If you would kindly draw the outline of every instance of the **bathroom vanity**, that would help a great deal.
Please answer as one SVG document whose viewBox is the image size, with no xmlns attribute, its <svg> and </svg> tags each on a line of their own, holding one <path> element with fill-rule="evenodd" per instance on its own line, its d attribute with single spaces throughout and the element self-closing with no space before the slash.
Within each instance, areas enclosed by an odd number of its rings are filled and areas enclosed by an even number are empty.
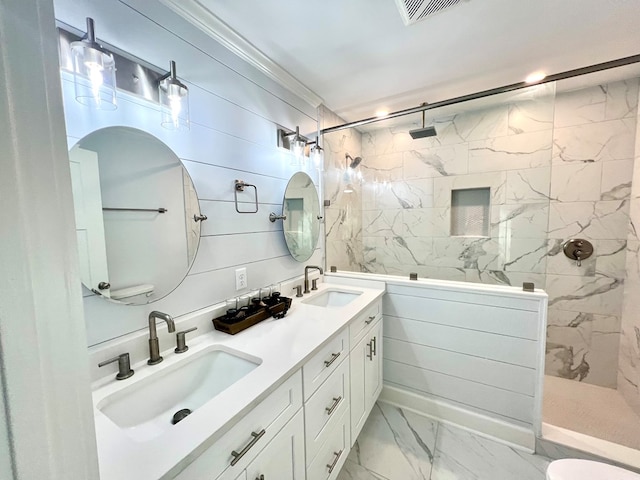
<svg viewBox="0 0 640 480">
<path fill-rule="evenodd" d="M 126 380 L 103 379 L 94 384 L 93 400 L 101 478 L 107 480 L 176 478 L 181 480 L 224 479 L 305 479 L 335 479 L 382 388 L 382 319 L 381 298 L 386 289 L 383 282 L 357 282 L 352 284 L 323 283 L 316 292 L 295 299 L 287 316 L 282 319 L 270 319 L 234 336 L 212 331 L 190 339 L 188 353 L 173 354 L 173 344 L 160 343 L 165 361 L 153 367 L 137 361 L 133 366 L 136 375 Z M 186 407 L 193 412 L 175 424 L 171 423 L 173 414 Z"/>
</svg>

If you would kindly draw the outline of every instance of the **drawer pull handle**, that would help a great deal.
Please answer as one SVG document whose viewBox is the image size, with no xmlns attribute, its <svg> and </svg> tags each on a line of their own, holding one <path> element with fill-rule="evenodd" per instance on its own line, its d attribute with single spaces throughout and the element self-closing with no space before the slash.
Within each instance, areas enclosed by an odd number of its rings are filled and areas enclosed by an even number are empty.
<svg viewBox="0 0 640 480">
<path fill-rule="evenodd" d="M 377 356 L 377 338 L 375 335 L 372 340 L 372 354 L 375 356 Z"/>
<path fill-rule="evenodd" d="M 333 353 L 331 357 L 333 357 L 328 361 L 324 361 L 325 367 L 329 367 L 341 354 L 341 352 L 337 352 L 339 353 Z"/>
<path fill-rule="evenodd" d="M 328 415 L 331 415 L 336 408 L 338 406 L 342 399 L 342 396 L 338 396 L 340 397 L 334 397 L 333 400 L 333 404 L 329 407 L 325 408 L 326 411 Z"/>
<path fill-rule="evenodd" d="M 376 317 L 374 316 L 369 316 L 367 321 L 366 319 L 365 322 L 368 326 L 373 320 L 375 320 Z"/>
<path fill-rule="evenodd" d="M 265 435 L 266 431 L 264 428 L 259 433 L 251 432 L 252 439 L 240 452 L 232 451 L 231 454 L 234 457 L 230 464 L 232 466 L 236 465 L 245 454 Z"/>
<path fill-rule="evenodd" d="M 366 345 L 369 349 L 369 353 L 366 355 L 369 360 L 373 361 L 373 338 L 371 342 L 366 344 Z"/>
<path fill-rule="evenodd" d="M 334 460 L 331 464 L 327 464 L 326 467 L 327 467 L 330 474 L 331 474 L 335 467 L 337 463 L 343 452 L 343 450 L 338 451 L 340 452 L 334 452 L 335 459 Z"/>
</svg>

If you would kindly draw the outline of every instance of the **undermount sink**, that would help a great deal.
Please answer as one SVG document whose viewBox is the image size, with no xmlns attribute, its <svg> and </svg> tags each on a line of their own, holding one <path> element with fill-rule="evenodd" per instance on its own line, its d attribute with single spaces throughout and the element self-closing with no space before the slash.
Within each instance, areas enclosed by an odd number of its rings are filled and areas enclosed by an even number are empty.
<svg viewBox="0 0 640 480">
<path fill-rule="evenodd" d="M 256 368 L 261 363 L 260 359 L 223 347 L 214 345 L 209 348 L 195 354 L 191 357 L 168 367 L 130 386 L 108 396 L 98 403 L 97 408 L 133 439 L 142 442 L 155 438 L 173 426 L 174 415 L 183 410 L 176 418 L 185 417 L 186 409 L 193 412 Z"/>
<path fill-rule="evenodd" d="M 323 307 L 341 307 L 350 303 L 358 297 L 362 292 L 358 292 L 339 290 L 335 290 L 327 290 L 308 299 L 305 300 L 301 303 Z"/>
</svg>

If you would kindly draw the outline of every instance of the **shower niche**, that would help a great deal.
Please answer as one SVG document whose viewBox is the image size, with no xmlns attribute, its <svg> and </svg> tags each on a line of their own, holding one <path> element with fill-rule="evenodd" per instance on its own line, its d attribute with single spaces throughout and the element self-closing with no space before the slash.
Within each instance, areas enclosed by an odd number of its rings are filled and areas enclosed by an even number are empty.
<svg viewBox="0 0 640 480">
<path fill-rule="evenodd" d="M 490 195 L 490 187 L 484 188 L 456 189 L 451 190 L 451 236 L 482 237 L 489 237 Z"/>
</svg>

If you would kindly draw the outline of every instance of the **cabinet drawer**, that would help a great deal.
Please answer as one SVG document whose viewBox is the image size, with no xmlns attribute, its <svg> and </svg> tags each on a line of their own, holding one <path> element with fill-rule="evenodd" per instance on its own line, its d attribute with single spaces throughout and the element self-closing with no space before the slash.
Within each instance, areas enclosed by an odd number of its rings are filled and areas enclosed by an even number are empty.
<svg viewBox="0 0 640 480">
<path fill-rule="evenodd" d="M 381 301 L 377 301 L 369 307 L 353 321 L 349 324 L 350 340 L 351 345 L 355 345 L 365 334 L 368 329 L 378 320 L 381 318 L 382 314 Z"/>
<path fill-rule="evenodd" d="M 349 363 L 348 356 L 305 404 L 304 410 L 305 420 L 305 441 L 307 456 L 306 463 L 310 465 L 324 442 L 338 423 L 345 412 L 348 411 L 350 399 Z"/>
<path fill-rule="evenodd" d="M 318 388 L 337 368 L 348 354 L 349 350 L 348 332 L 345 328 L 334 338 L 309 360 L 303 365 L 303 381 L 304 397 L 305 401 L 309 399 Z"/>
<path fill-rule="evenodd" d="M 211 445 L 197 458 L 174 478 L 181 480 L 213 480 L 217 478 L 224 472 L 226 478 L 236 478 L 257 455 L 276 435 L 293 416 L 302 405 L 301 374 L 299 370 L 245 416 L 217 441 Z M 234 456 L 232 452 L 239 454 Z"/>
<path fill-rule="evenodd" d="M 339 424 L 335 426 L 326 440 L 322 445 L 316 457 L 307 469 L 307 480 L 332 480 L 336 479 L 344 463 L 349 452 L 350 444 L 349 411 L 347 410 L 341 418 Z"/>
</svg>

